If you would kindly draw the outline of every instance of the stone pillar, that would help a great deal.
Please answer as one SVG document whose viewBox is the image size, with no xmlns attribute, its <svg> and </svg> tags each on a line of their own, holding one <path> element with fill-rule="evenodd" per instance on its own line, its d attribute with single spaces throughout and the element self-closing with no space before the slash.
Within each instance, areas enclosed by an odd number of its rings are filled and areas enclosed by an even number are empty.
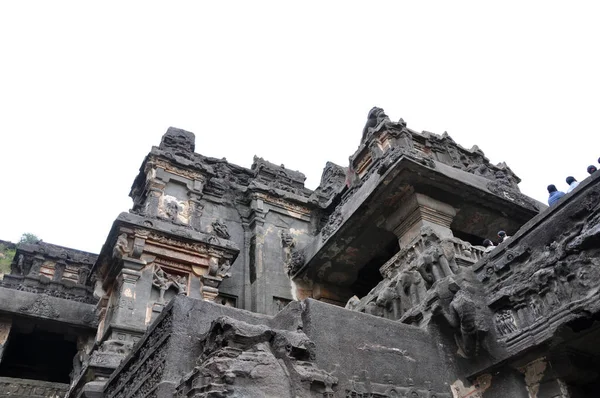
<svg viewBox="0 0 600 398">
<path fill-rule="evenodd" d="M 531 362 L 519 369 L 524 374 L 526 386 L 530 396 L 540 398 L 571 398 L 572 396 L 569 392 L 568 385 L 564 380 L 556 371 L 547 357 L 541 357 Z"/>
<path fill-rule="evenodd" d="M 64 260 L 60 260 L 55 263 L 55 267 L 54 271 L 53 280 L 56 281 L 60 282 L 62 280 L 64 272 L 66 268 L 66 263 Z"/>
<path fill-rule="evenodd" d="M 44 261 L 44 257 L 40 255 L 36 255 L 33 259 L 32 264 L 30 270 L 28 274 L 30 276 L 38 276 L 40 273 L 42 265 Z"/>
<path fill-rule="evenodd" d="M 249 251 L 249 256 L 251 292 L 251 310 L 255 312 L 264 313 L 269 313 L 268 302 L 264 294 L 266 290 L 265 284 L 268 278 L 263 275 L 264 271 L 263 260 L 263 246 L 265 237 L 264 230 L 265 217 L 264 204 L 263 199 L 257 198 L 252 201 L 251 206 L 252 211 L 250 225 L 251 235 Z"/>
<path fill-rule="evenodd" d="M 155 180 L 149 185 L 149 193 L 146 205 L 145 214 L 151 217 L 157 217 L 158 215 L 159 199 L 161 196 L 166 185 Z"/>
<path fill-rule="evenodd" d="M 8 318 L 0 318 L 0 362 L 1 364 L 4 351 L 8 342 L 9 337 L 12 325 L 12 319 Z"/>
<path fill-rule="evenodd" d="M 135 308 L 143 304 L 136 299 L 139 288 L 136 283 L 140 279 L 141 273 L 139 270 L 128 268 L 130 260 L 124 260 L 124 266 L 116 280 L 117 290 L 112 292 L 118 296 L 113 303 L 114 306 L 110 323 L 119 324 L 136 327 L 145 327 L 145 308 Z M 152 289 L 149 285 L 146 290 Z"/>
<path fill-rule="evenodd" d="M 453 237 L 450 226 L 457 211 L 451 206 L 447 204 L 419 193 L 413 193 L 407 199 L 403 201 L 400 208 L 389 217 L 385 224 L 386 228 L 393 231 L 399 239 L 400 248 L 406 247 L 415 239 L 420 236 L 420 232 L 423 227 L 431 227 L 434 231 L 441 239 Z"/>
</svg>

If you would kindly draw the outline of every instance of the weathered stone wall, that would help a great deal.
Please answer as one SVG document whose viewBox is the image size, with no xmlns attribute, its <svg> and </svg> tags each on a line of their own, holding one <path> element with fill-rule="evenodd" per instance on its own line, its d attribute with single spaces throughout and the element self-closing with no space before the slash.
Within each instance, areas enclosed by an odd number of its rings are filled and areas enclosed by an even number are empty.
<svg viewBox="0 0 600 398">
<path fill-rule="evenodd" d="M 449 380 L 456 380 L 451 364 L 446 362 L 443 352 L 425 330 L 344 309 L 312 300 L 291 304 L 274 318 L 186 298 L 176 298 L 161 315 L 150 331 L 136 346 L 132 354 L 111 377 L 105 389 L 106 397 L 173 397 L 176 389 L 180 395 L 190 397 L 209 392 L 235 396 L 302 397 L 342 397 L 363 394 L 386 397 L 415 393 L 420 397 L 451 397 Z"/>
</svg>

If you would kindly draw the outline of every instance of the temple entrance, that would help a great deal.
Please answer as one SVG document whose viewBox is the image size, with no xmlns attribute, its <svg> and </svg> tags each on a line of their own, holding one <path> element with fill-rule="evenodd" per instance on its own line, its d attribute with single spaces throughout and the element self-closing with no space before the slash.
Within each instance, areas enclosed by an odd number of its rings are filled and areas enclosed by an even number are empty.
<svg viewBox="0 0 600 398">
<path fill-rule="evenodd" d="M 15 320 L 0 365 L 0 376 L 61 383 L 70 383 L 70 376 L 73 366 L 73 358 L 77 352 L 76 335 L 70 335 L 67 331 L 61 332 L 41 323 L 35 323 L 29 320 Z"/>
</svg>

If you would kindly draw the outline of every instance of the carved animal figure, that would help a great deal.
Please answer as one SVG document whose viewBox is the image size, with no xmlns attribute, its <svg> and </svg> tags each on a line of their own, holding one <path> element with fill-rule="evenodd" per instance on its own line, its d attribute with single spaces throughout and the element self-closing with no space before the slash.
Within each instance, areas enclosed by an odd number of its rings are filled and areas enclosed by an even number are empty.
<svg viewBox="0 0 600 398">
<path fill-rule="evenodd" d="M 453 275 L 458 268 L 453 258 L 451 263 L 439 246 L 429 246 L 421 255 L 418 260 L 419 266 L 418 270 L 426 281 L 432 284 L 445 277 Z"/>
<path fill-rule="evenodd" d="M 387 116 L 382 108 L 374 107 L 369 111 L 368 115 L 368 119 L 363 130 L 361 142 L 365 142 L 369 134 L 369 129 L 376 129 L 381 123 L 390 122 L 389 116 Z"/>
<path fill-rule="evenodd" d="M 407 271 L 401 273 L 399 278 L 400 282 L 397 287 L 398 288 L 403 306 L 403 311 L 420 304 L 425 297 L 427 290 L 423 278 L 419 272 L 413 270 Z"/>
<path fill-rule="evenodd" d="M 396 284 L 394 281 L 389 286 L 385 287 L 378 295 L 376 299 L 376 305 L 382 308 L 383 316 L 389 319 L 399 319 L 401 315 L 401 306 L 400 297 L 397 291 Z"/>
<path fill-rule="evenodd" d="M 354 310 L 356 308 L 360 301 L 358 297 L 355 295 L 350 298 L 345 306 L 345 310 L 346 309 Z"/>
<path fill-rule="evenodd" d="M 447 310 L 444 310 L 441 306 L 437 306 L 432 312 L 443 315 L 449 325 L 455 329 L 460 337 L 457 342 L 466 357 L 471 357 L 477 354 L 480 332 L 486 332 L 478 326 L 477 319 L 477 307 L 470 293 L 463 289 L 457 286 L 450 285 L 449 290 L 455 294 Z"/>
</svg>

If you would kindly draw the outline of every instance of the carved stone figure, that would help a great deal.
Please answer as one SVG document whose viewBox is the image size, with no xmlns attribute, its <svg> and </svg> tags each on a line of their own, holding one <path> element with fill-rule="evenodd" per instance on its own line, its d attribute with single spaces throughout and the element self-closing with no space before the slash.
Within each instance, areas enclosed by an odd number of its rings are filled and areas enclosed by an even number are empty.
<svg viewBox="0 0 600 398">
<path fill-rule="evenodd" d="M 293 236 L 287 232 L 283 231 L 281 234 L 281 237 L 282 245 L 284 248 L 293 247 L 295 246 L 295 242 Z"/>
<path fill-rule="evenodd" d="M 231 267 L 230 261 L 229 260 L 225 260 L 219 269 L 217 273 L 218 276 L 222 278 L 226 278 L 231 276 L 231 274 L 229 271 Z"/>
<path fill-rule="evenodd" d="M 220 220 L 216 220 L 211 224 L 213 228 L 213 232 L 220 238 L 225 239 L 229 239 L 230 237 L 226 224 Z"/>
<path fill-rule="evenodd" d="M 133 347 L 133 343 L 129 341 L 124 341 L 112 339 L 113 340 L 108 340 L 103 343 L 100 348 L 101 352 L 113 353 L 125 355 L 129 353 Z"/>
<path fill-rule="evenodd" d="M 472 357 L 476 355 L 478 351 L 478 347 L 481 338 L 480 334 L 487 331 L 480 327 L 477 320 L 478 312 L 476 304 L 472 296 L 469 292 L 455 284 L 451 283 L 448 288 L 454 295 L 447 311 L 439 305 L 433 312 L 443 315 L 450 326 L 457 330 L 459 337 L 459 345 L 463 353 L 467 357 Z"/>
<path fill-rule="evenodd" d="M 368 138 L 370 132 L 376 129 L 381 125 L 391 121 L 382 108 L 375 107 L 369 111 L 368 115 L 368 119 L 363 130 L 361 141 L 361 143 L 365 142 Z"/>
<path fill-rule="evenodd" d="M 164 212 L 165 218 L 166 218 L 172 221 L 177 221 L 177 217 L 181 209 L 179 204 L 174 200 L 165 200 L 164 205 Z"/>
<path fill-rule="evenodd" d="M 18 256 L 17 263 L 17 268 L 19 276 L 24 274 L 24 256 L 25 255 L 21 254 Z"/>
<path fill-rule="evenodd" d="M 350 298 L 345 306 L 346 309 L 355 310 L 358 305 L 360 301 L 360 299 L 355 295 Z"/>
<path fill-rule="evenodd" d="M 159 289 L 159 303 L 164 303 L 165 301 L 164 299 L 165 293 L 174 283 L 168 275 L 164 271 L 160 266 L 156 266 L 153 276 L 153 285 Z"/>
<path fill-rule="evenodd" d="M 543 310 L 541 298 L 540 300 L 539 297 L 533 296 L 530 301 L 529 304 L 530 309 L 534 319 L 537 319 L 543 316 Z"/>
<path fill-rule="evenodd" d="M 394 319 L 399 319 L 401 315 L 401 309 L 400 296 L 398 293 L 396 286 L 396 282 L 394 281 L 387 287 L 380 291 L 376 299 L 376 305 L 383 308 L 383 314 L 385 318 Z"/>
<path fill-rule="evenodd" d="M 498 312 L 495 315 L 495 319 L 496 325 L 498 332 L 501 336 L 505 336 L 517 331 L 516 323 L 512 314 L 508 309 L 504 311 Z"/>
<path fill-rule="evenodd" d="M 118 236 L 118 237 L 113 250 L 113 257 L 120 258 L 129 253 L 127 234 L 123 233 Z"/>
<path fill-rule="evenodd" d="M 441 248 L 434 246 L 427 248 L 420 256 L 418 270 L 424 279 L 431 284 L 443 278 L 454 274 L 453 269 L 457 269 L 459 267 L 453 262 L 452 267 L 450 263 Z"/>
<path fill-rule="evenodd" d="M 376 316 L 383 317 L 383 307 L 377 305 L 375 301 L 371 301 L 365 306 L 364 311 L 365 313 Z"/>
<path fill-rule="evenodd" d="M 406 270 L 400 274 L 398 287 L 404 310 L 408 309 L 419 304 L 425 297 L 427 290 L 425 283 L 420 273 L 414 270 Z"/>
<path fill-rule="evenodd" d="M 291 265 L 289 269 L 289 275 L 292 275 L 296 273 L 304 264 L 305 260 L 305 256 L 303 251 L 301 250 L 294 250 L 291 254 Z"/>
<path fill-rule="evenodd" d="M 187 277 L 186 277 L 182 275 L 177 275 L 179 276 L 171 277 L 171 279 L 178 290 L 178 295 L 183 295 L 187 294 Z"/>
</svg>

